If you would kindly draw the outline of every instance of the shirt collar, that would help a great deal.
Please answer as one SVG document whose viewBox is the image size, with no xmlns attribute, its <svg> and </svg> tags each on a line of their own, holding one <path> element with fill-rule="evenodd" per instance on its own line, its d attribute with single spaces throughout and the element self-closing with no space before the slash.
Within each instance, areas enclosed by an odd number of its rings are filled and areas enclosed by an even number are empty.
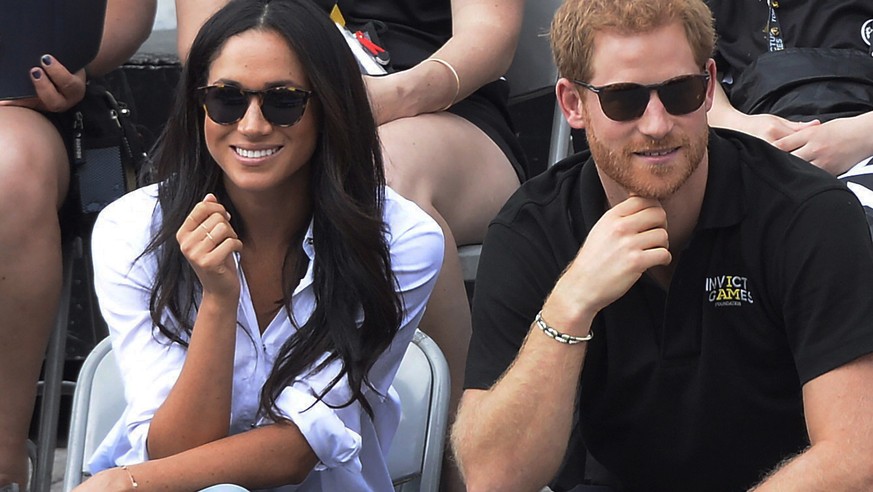
<svg viewBox="0 0 873 492">
<path fill-rule="evenodd" d="M 737 148 L 728 141 L 710 130 L 708 149 L 709 162 L 708 177 L 705 193 L 696 229 L 711 229 L 727 227 L 738 224 L 746 214 L 746 198 L 744 192 L 742 168 L 740 162 L 742 158 Z"/>
<path fill-rule="evenodd" d="M 315 255 L 313 233 L 313 221 L 311 220 L 309 224 L 303 240 L 302 249 L 309 259 L 311 263 Z M 242 272 L 240 264 L 240 256 L 239 252 L 234 252 L 233 256 L 238 270 L 240 273 Z"/>
<path fill-rule="evenodd" d="M 315 254 L 314 246 L 313 223 L 311 219 L 304 237 L 302 246 L 303 250 L 308 257 L 311 263 L 313 259 Z"/>
<path fill-rule="evenodd" d="M 570 211 L 571 221 L 574 225 L 574 233 L 580 244 L 584 242 L 590 230 L 606 211 L 606 196 L 595 165 L 593 158 L 589 156 L 582 165 L 578 187 L 580 200 L 573 204 L 579 207 Z M 572 217 L 575 212 L 578 216 Z"/>
</svg>

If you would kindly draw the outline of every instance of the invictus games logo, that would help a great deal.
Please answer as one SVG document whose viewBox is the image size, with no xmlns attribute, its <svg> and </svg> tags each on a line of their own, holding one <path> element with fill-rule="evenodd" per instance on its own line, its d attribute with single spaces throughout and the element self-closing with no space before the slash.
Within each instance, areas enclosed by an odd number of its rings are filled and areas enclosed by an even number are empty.
<svg viewBox="0 0 873 492">
<path fill-rule="evenodd" d="M 861 30 L 861 36 L 863 41 L 869 46 L 873 40 L 873 19 L 869 19 L 862 25 Z"/>
<path fill-rule="evenodd" d="M 705 290 L 707 293 L 708 301 L 718 307 L 729 306 L 739 306 L 743 303 L 754 304 L 752 293 L 748 288 L 748 281 L 747 277 L 725 275 L 712 277 L 706 278 L 705 285 Z"/>
</svg>

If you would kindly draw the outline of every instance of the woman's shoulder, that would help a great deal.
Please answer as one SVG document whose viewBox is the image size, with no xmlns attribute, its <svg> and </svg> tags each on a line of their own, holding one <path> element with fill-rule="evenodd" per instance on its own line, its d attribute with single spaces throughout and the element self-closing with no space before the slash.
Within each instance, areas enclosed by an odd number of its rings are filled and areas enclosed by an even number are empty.
<svg viewBox="0 0 873 492">
<path fill-rule="evenodd" d="M 147 241 L 152 237 L 154 226 L 158 218 L 156 212 L 158 205 L 158 184 L 153 184 L 131 191 L 110 204 L 100 212 L 94 226 L 94 235 L 95 239 L 107 236 L 137 242 Z"/>
<path fill-rule="evenodd" d="M 418 205 L 402 196 L 391 188 L 386 186 L 384 196 L 384 204 L 383 219 L 392 237 L 396 238 L 410 232 L 414 232 L 424 235 L 435 234 L 442 238 L 442 232 L 438 224 L 424 211 Z"/>
<path fill-rule="evenodd" d="M 415 286 L 420 287 L 430 280 L 434 281 L 442 265 L 445 246 L 444 236 L 440 227 L 434 219 L 413 202 L 403 197 L 386 186 L 384 197 L 384 222 L 386 226 L 386 236 L 391 258 L 391 266 L 399 283 L 399 290 L 409 295 L 409 289 Z M 427 295 L 419 300 L 425 302 L 432 286 L 427 288 Z M 413 302 L 414 297 L 407 297 L 407 301 Z"/>
</svg>

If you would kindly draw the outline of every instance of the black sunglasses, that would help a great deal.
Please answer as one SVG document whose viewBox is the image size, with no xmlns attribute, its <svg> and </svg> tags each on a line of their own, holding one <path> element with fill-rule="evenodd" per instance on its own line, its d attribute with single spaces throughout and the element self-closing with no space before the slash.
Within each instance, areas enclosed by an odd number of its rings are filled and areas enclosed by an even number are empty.
<svg viewBox="0 0 873 492">
<path fill-rule="evenodd" d="M 282 127 L 289 127 L 300 121 L 312 92 L 302 89 L 291 87 L 275 87 L 264 90 L 246 90 L 230 85 L 217 84 L 197 89 L 200 101 L 210 119 L 219 124 L 224 125 L 234 124 L 243 118 L 249 107 L 250 97 L 255 96 L 259 97 L 259 107 L 264 117 L 270 124 Z"/>
<path fill-rule="evenodd" d="M 679 76 L 657 84 L 645 85 L 633 83 L 616 83 L 598 87 L 575 79 L 573 82 L 597 94 L 604 114 L 609 118 L 615 121 L 631 121 L 643 115 L 649 102 L 652 91 L 656 91 L 661 102 L 669 113 L 676 116 L 688 114 L 698 109 L 704 101 L 710 74 L 706 73 Z"/>
</svg>

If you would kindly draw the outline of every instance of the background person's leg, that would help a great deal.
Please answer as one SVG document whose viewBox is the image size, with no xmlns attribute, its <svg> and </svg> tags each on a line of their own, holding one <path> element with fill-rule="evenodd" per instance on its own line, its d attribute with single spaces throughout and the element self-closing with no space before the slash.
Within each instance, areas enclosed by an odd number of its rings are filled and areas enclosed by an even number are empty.
<svg viewBox="0 0 873 492">
<path fill-rule="evenodd" d="M 23 108 L 0 107 L 0 230 L 0 396 L 0 486 L 16 481 L 23 486 L 27 483 L 27 465 L 26 442 L 36 393 L 36 385 L 48 338 L 56 315 L 61 279 L 60 231 L 57 212 L 66 194 L 69 178 L 68 158 L 62 141 L 53 125 L 39 113 Z"/>
<path fill-rule="evenodd" d="M 445 236 L 446 252 L 441 272 L 420 326 L 438 345 L 447 359 L 451 375 L 451 400 L 449 410 L 449 429 L 463 389 L 464 370 L 471 329 L 470 310 L 457 251 L 457 245 L 479 243 L 483 240 L 488 224 L 519 185 L 516 174 L 505 154 L 484 132 L 463 118 L 447 113 L 421 115 L 393 121 L 380 127 L 380 136 L 384 150 L 389 185 L 403 196 L 415 202 L 438 222 Z"/>
</svg>

